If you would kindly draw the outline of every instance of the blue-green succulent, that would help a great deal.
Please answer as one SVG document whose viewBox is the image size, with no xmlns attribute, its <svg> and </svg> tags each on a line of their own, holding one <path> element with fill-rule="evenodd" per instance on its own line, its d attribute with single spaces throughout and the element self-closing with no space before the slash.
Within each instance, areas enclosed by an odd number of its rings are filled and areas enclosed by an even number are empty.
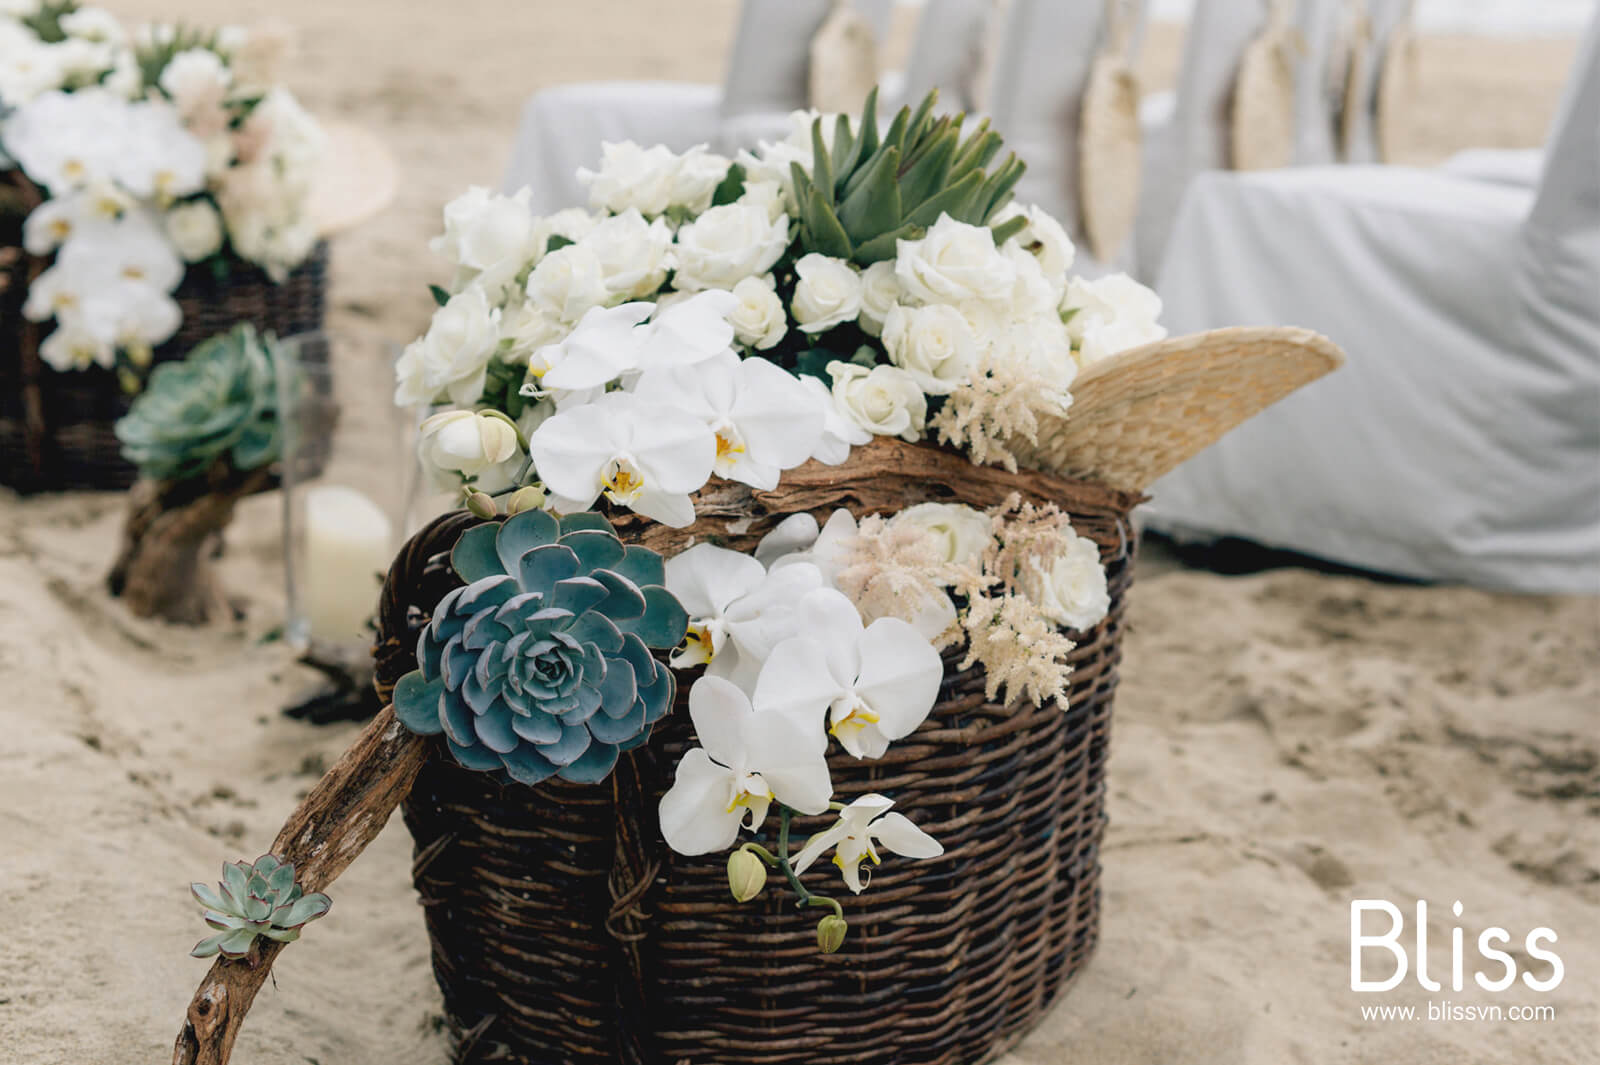
<svg viewBox="0 0 1600 1065">
<path fill-rule="evenodd" d="M 194 957 L 209 957 L 219 953 L 228 958 L 246 957 L 258 937 L 286 943 L 298 939 L 303 925 L 327 913 L 332 901 L 323 893 L 304 894 L 296 882 L 294 866 L 268 854 L 247 865 L 244 861 L 223 864 L 223 879 L 216 890 L 200 882 L 190 884 L 193 896 L 205 909 L 204 920 L 217 933 L 199 942 L 191 952 Z"/>
<path fill-rule="evenodd" d="M 278 420 L 274 344 L 247 325 L 201 342 L 181 360 L 157 365 L 143 391 L 114 428 L 125 457 L 139 468 L 141 475 L 155 480 L 178 480 L 203 474 L 218 459 L 226 457 L 236 470 L 251 470 L 277 460 L 281 451 L 281 428 Z"/>
<path fill-rule="evenodd" d="M 478 525 L 461 536 L 451 555 L 452 565 L 466 584 L 443 597 L 418 639 L 418 669 L 403 676 L 394 688 L 393 704 L 399 720 L 417 734 L 443 734 L 453 756 L 466 768 L 500 772 L 521 783 L 536 784 L 553 776 L 579 783 L 598 783 L 612 771 L 621 752 L 640 746 L 674 702 L 674 675 L 650 651 L 674 648 L 685 636 L 687 612 L 665 586 L 664 564 L 659 554 L 638 545 L 624 545 L 603 516 L 588 512 L 558 518 L 532 509 L 495 524 Z"/>
</svg>

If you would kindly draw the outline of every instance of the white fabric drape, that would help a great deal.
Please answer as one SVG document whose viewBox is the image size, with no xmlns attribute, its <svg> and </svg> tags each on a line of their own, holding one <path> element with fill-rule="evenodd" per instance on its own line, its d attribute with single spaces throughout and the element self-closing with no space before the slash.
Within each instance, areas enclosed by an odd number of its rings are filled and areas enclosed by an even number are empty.
<svg viewBox="0 0 1600 1065">
<path fill-rule="evenodd" d="M 950 111 L 975 109 L 972 81 L 977 74 L 995 0 L 927 0 L 921 13 L 901 86 L 901 101 L 914 104 L 933 89 L 939 89 L 941 106 Z"/>
<path fill-rule="evenodd" d="M 1193 536 L 1233 535 L 1362 567 L 1410 576 L 1533 591 L 1600 591 L 1600 144 L 1600 72 L 1596 56 L 1597 22 L 1591 26 L 1547 151 L 1548 164 L 1538 190 L 1462 178 L 1442 171 L 1389 167 L 1306 168 L 1255 174 L 1208 174 L 1196 179 L 1181 212 L 1158 287 L 1174 334 L 1236 324 L 1293 324 L 1325 331 L 1348 352 L 1347 367 L 1248 422 L 1153 487 L 1152 525 Z"/>
</svg>

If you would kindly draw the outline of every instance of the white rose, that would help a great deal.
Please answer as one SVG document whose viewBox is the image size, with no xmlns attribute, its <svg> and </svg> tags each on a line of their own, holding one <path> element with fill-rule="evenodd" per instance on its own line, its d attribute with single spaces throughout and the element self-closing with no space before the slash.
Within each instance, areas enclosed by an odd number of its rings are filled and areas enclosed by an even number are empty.
<svg viewBox="0 0 1600 1065">
<path fill-rule="evenodd" d="M 678 159 L 670 190 L 670 206 L 683 208 L 697 215 L 710 207 L 716 189 L 727 175 L 731 161 L 725 157 L 708 152 L 703 144 L 692 148 Z"/>
<path fill-rule="evenodd" d="M 1085 366 L 1127 349 L 1164 338 L 1168 333 L 1157 321 L 1162 308 L 1161 300 L 1155 292 L 1124 274 L 1114 274 L 1090 282 L 1076 277 L 1069 283 L 1061 310 L 1070 313 L 1067 323 L 1068 333 L 1077 348 L 1077 359 Z"/>
<path fill-rule="evenodd" d="M 923 392 L 938 395 L 948 394 L 969 380 L 975 370 L 978 350 L 977 340 L 968 322 L 956 308 L 940 305 L 918 308 L 897 306 L 889 313 L 882 334 L 883 344 L 892 362 L 909 374 Z"/>
<path fill-rule="evenodd" d="M 682 226 L 677 233 L 677 268 L 674 284 L 679 290 L 694 291 L 716 288 L 730 289 L 742 279 L 768 272 L 782 255 L 789 242 L 787 214 L 771 220 L 765 209 L 755 205 L 735 203 L 711 208 L 694 220 Z"/>
<path fill-rule="evenodd" d="M 203 138 L 222 132 L 227 128 L 227 116 L 224 107 L 232 81 L 231 73 L 217 54 L 207 49 L 193 48 L 178 53 L 172 57 L 160 74 L 158 81 L 160 87 L 172 100 L 190 131 Z"/>
<path fill-rule="evenodd" d="M 1063 627 L 1079 631 L 1087 631 L 1103 620 L 1109 610 L 1109 597 L 1106 576 L 1100 560 L 1099 550 L 1093 541 L 1076 536 L 1047 569 L 1035 561 L 1023 578 L 1023 592 L 1037 605 L 1046 618 Z"/>
<path fill-rule="evenodd" d="M 802 331 L 812 334 L 824 332 L 846 322 L 854 320 L 859 313 L 862 301 L 862 281 L 858 270 L 847 261 L 811 252 L 800 259 L 794 266 L 798 279 L 793 296 L 791 310 Z"/>
<path fill-rule="evenodd" d="M 974 300 L 999 303 L 1010 299 L 1015 281 L 1015 266 L 995 248 L 992 229 L 954 221 L 947 213 L 942 215 L 921 240 L 897 242 L 896 275 L 907 294 L 926 303 L 963 303 Z"/>
<path fill-rule="evenodd" d="M 631 141 L 618 143 L 603 143 L 601 164 L 598 172 L 581 167 L 577 173 L 578 180 L 588 188 L 590 207 L 619 214 L 631 207 L 650 217 L 662 214 L 671 203 L 680 165 L 679 157 L 662 144 L 646 149 Z"/>
<path fill-rule="evenodd" d="M 868 266 L 861 275 L 863 288 L 862 304 L 858 322 L 863 331 L 873 336 L 880 336 L 886 318 L 902 296 L 893 261 L 879 261 Z"/>
<path fill-rule="evenodd" d="M 503 309 L 500 324 L 500 336 L 508 345 L 501 355 L 504 361 L 525 364 L 534 353 L 562 339 L 570 331 L 570 327 L 548 313 L 525 301 L 514 300 Z"/>
<path fill-rule="evenodd" d="M 59 19 L 60 28 L 68 35 L 92 41 L 118 45 L 122 43 L 125 35 L 121 25 L 114 14 L 102 8 L 92 7 L 82 7 L 62 15 Z"/>
<path fill-rule="evenodd" d="M 836 407 L 863 429 L 878 435 L 895 435 L 911 443 L 921 439 L 926 419 L 926 398 L 910 374 L 894 366 L 878 365 L 870 368 L 834 360 L 826 367 L 833 382 L 832 393 Z"/>
<path fill-rule="evenodd" d="M 444 207 L 444 233 L 430 241 L 431 250 L 444 256 L 461 268 L 457 281 L 458 286 L 479 276 L 487 289 L 493 291 L 514 278 L 535 254 L 535 221 L 528 208 L 530 190 L 525 187 L 510 197 L 493 194 L 486 188 L 474 186 Z"/>
<path fill-rule="evenodd" d="M 424 465 L 432 472 L 453 473 L 465 477 L 480 478 L 520 455 L 516 428 L 504 417 L 467 410 L 451 410 L 434 414 L 422 422 L 419 432 L 418 454 Z M 509 486 L 501 484 L 507 478 L 495 476 L 493 485 L 479 484 L 486 491 L 497 491 Z"/>
<path fill-rule="evenodd" d="M 814 375 L 806 374 L 799 377 L 801 384 L 805 387 L 824 414 L 824 426 L 820 441 L 811 457 L 827 465 L 840 465 L 848 459 L 852 447 L 864 445 L 871 441 L 872 433 L 860 426 L 840 409 L 827 385 Z"/>
<path fill-rule="evenodd" d="M 1016 271 L 1012 294 L 1007 302 L 1011 317 L 1024 317 L 1045 314 L 1057 309 L 1065 296 L 1065 278 L 1049 279 L 1036 259 L 1014 243 L 1008 242 L 1001 251 Z"/>
<path fill-rule="evenodd" d="M 575 322 L 591 308 L 604 304 L 609 298 L 603 266 L 595 252 L 583 243 L 562 246 L 542 258 L 530 274 L 526 284 L 527 297 L 534 307 L 566 322 Z"/>
<path fill-rule="evenodd" d="M 912 526 L 935 538 L 941 548 L 943 560 L 961 565 L 976 564 L 993 541 L 992 521 L 986 514 L 973 508 L 959 504 L 921 503 L 901 511 L 889 521 L 892 526 Z"/>
<path fill-rule="evenodd" d="M 463 405 L 476 402 L 482 395 L 488 363 L 499 343 L 500 310 L 491 309 L 482 289 L 472 287 L 452 297 L 437 310 L 426 334 L 407 347 L 396 364 L 397 386 L 394 403 L 405 406 L 433 403 L 444 393 L 451 402 Z"/>
<path fill-rule="evenodd" d="M 577 244 L 592 251 L 600 265 L 606 289 L 611 296 L 631 300 L 646 299 L 659 290 L 671 265 L 669 251 L 674 237 L 664 217 L 647 222 L 636 208 L 631 209 L 601 221 Z"/>
<path fill-rule="evenodd" d="M 1036 258 L 1046 277 L 1054 283 L 1065 284 L 1067 272 L 1075 259 L 1075 246 L 1059 222 L 1036 204 L 1025 206 L 1012 202 L 992 217 L 991 224 L 998 225 L 1016 217 L 1024 217 L 1028 223 L 1019 232 L 1007 241 L 1008 245 L 1012 243 Z"/>
<path fill-rule="evenodd" d="M 165 215 L 165 228 L 184 261 L 195 262 L 206 258 L 220 250 L 223 238 L 222 220 L 216 210 L 206 199 L 177 204 Z"/>
<path fill-rule="evenodd" d="M 549 235 L 558 236 L 574 242 L 581 240 L 593 230 L 603 216 L 598 216 L 582 208 L 570 207 L 556 212 L 542 220 Z"/>
<path fill-rule="evenodd" d="M 782 302 L 775 291 L 775 281 L 771 274 L 754 277 L 748 277 L 738 282 L 731 291 L 740 302 L 727 320 L 734 326 L 736 338 L 740 343 L 757 350 L 766 350 L 776 345 L 787 333 L 787 315 Z"/>
</svg>

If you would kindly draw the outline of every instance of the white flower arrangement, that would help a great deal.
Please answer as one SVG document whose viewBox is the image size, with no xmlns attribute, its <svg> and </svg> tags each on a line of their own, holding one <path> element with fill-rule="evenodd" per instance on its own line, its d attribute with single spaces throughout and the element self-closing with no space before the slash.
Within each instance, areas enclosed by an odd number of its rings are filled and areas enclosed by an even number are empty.
<svg viewBox="0 0 1600 1065">
<path fill-rule="evenodd" d="M 24 248 L 31 256 L 55 258 L 30 286 L 24 313 L 31 321 L 54 321 L 57 329 L 41 344 L 41 357 L 58 371 L 124 364 L 125 371 L 143 370 L 153 349 L 176 333 L 182 316 L 172 294 L 191 267 L 224 272 L 232 259 L 253 263 L 279 283 L 312 252 L 318 236 L 307 210 L 313 172 L 324 145 L 321 130 L 290 93 L 274 83 L 285 40 L 277 31 L 200 33 L 159 24 L 129 35 L 111 14 L 98 8 L 23 0 L 0 11 L 0 166 L 17 168 L 45 197 L 24 219 Z"/>
<path fill-rule="evenodd" d="M 537 505 L 559 516 L 615 507 L 679 529 L 696 522 L 695 494 L 715 478 L 769 491 L 805 462 L 839 465 L 876 435 L 964 448 L 972 461 L 1014 464 L 1005 441 L 1036 432 L 1039 413 L 1065 413 L 1080 364 L 1162 335 L 1155 295 L 1124 276 L 1086 284 L 1068 275 L 1074 249 L 1060 225 L 1038 208 L 1013 207 L 997 185 L 988 211 L 973 208 L 983 172 L 919 190 L 941 210 L 906 224 L 895 171 L 859 198 L 816 150 L 828 128 L 854 143 L 857 167 L 879 141 L 874 121 L 796 113 L 793 136 L 730 160 L 707 152 L 606 144 L 598 170 L 579 172 L 591 192 L 589 210 L 533 217 L 526 192 L 504 197 L 476 187 L 444 208 L 445 233 L 433 243 L 454 270 L 429 330 L 408 347 L 397 366 L 396 403 L 449 410 L 427 421 L 420 456 L 436 473 L 461 483 L 471 506 L 486 514 L 496 493 L 517 490 L 511 510 Z M 987 671 L 990 697 L 1065 699 L 1072 631 L 1093 630 L 1110 605 L 1097 545 L 1075 534 L 1065 514 L 1013 500 L 986 513 L 960 504 L 924 503 L 889 517 L 791 515 L 747 554 L 700 542 L 665 561 L 666 587 L 688 615 L 687 637 L 670 658 L 675 671 L 699 670 L 687 700 L 700 745 L 683 757 L 659 814 L 668 845 L 688 856 L 726 851 L 735 897 L 753 897 L 769 868 L 783 872 L 804 905 L 841 910 L 798 879 L 828 849 L 852 892 L 867 886 L 860 866 L 886 852 L 923 859 L 943 851 L 879 795 L 834 802 L 827 755 L 833 742 L 851 759 L 874 760 L 917 729 L 935 706 L 944 672 L 941 648 L 960 646 Z M 837 823 L 791 853 L 791 818 L 835 811 Z M 834 222 L 815 203 L 820 182 L 846 191 Z M 999 139 L 981 129 L 961 150 L 988 161 Z M 776 806 L 780 825 L 777 851 L 741 836 L 764 831 Z M 830 924 L 822 942 L 836 948 L 843 925 Z M 904 114 L 884 137 L 909 137 Z"/>
</svg>

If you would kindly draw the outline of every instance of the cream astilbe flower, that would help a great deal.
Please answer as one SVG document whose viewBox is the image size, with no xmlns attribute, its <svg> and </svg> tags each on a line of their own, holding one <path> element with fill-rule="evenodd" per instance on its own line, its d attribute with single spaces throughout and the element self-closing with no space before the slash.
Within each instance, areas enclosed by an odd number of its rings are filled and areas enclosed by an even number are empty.
<svg viewBox="0 0 1600 1065">
<path fill-rule="evenodd" d="M 1017 468 L 1016 459 L 1006 442 L 1019 436 L 1033 443 L 1037 442 L 1040 415 L 1064 417 L 1071 405 L 1071 371 L 1058 375 L 1059 388 L 1041 386 L 1037 361 L 1020 355 L 1018 349 L 1026 338 L 1014 336 L 992 345 L 979 357 L 977 369 L 968 382 L 954 389 L 945 405 L 930 422 L 942 442 L 965 449 L 975 464 L 1000 464 L 1013 473 Z"/>
<path fill-rule="evenodd" d="M 1004 686 L 1009 703 L 1025 694 L 1038 705 L 1050 699 L 1064 700 L 1067 695 L 1066 683 L 1072 667 L 1064 660 L 1077 645 L 1046 620 L 1032 601 L 1020 594 L 984 595 L 972 595 L 961 622 L 969 641 L 968 654 L 959 667 L 965 669 L 978 662 L 986 671 L 986 696 L 993 700 Z"/>
</svg>

